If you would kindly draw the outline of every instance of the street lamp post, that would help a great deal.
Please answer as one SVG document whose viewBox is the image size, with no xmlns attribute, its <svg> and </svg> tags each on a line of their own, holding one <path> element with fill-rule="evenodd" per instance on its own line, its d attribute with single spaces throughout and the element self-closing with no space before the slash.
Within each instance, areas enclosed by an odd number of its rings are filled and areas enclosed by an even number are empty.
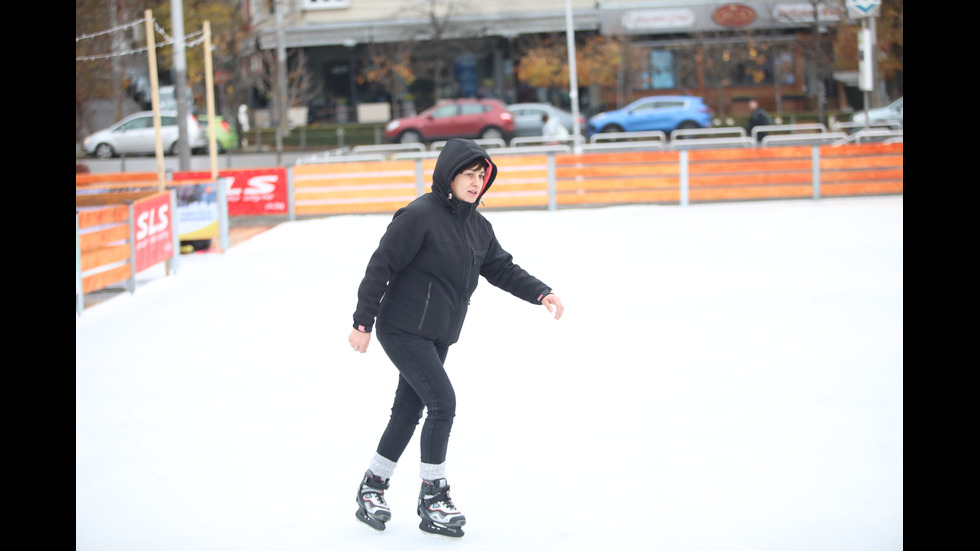
<svg viewBox="0 0 980 551">
<path fill-rule="evenodd" d="M 566 32 L 566 36 L 568 55 L 569 79 L 569 96 L 571 103 L 573 118 L 573 151 L 577 154 L 581 152 L 579 141 L 580 132 L 579 115 L 578 86 L 577 75 L 576 56 L 573 21 L 571 7 L 571 0 L 565 0 Z"/>
</svg>

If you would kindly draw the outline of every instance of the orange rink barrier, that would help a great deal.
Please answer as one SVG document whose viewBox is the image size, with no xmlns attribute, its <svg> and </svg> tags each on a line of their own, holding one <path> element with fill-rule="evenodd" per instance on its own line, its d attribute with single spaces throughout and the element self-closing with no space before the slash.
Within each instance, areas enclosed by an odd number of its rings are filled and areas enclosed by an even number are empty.
<svg viewBox="0 0 980 551">
<path fill-rule="evenodd" d="M 483 207 L 490 209 L 578 207 L 640 203 L 670 204 L 903 193 L 903 143 L 830 146 L 794 146 L 676 151 L 594 152 L 579 154 L 555 153 L 495 155 L 499 173 L 491 191 L 483 198 Z M 435 158 L 408 160 L 342 162 L 293 166 L 295 215 L 393 212 L 430 188 Z"/>
</svg>

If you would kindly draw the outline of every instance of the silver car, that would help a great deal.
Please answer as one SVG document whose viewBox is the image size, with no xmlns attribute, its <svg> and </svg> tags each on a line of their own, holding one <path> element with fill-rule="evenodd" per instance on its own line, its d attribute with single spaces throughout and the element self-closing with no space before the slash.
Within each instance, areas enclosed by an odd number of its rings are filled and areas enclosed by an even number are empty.
<svg viewBox="0 0 980 551">
<path fill-rule="evenodd" d="M 573 113 L 555 107 L 547 103 L 518 103 L 507 106 L 507 110 L 514 114 L 515 126 L 515 137 L 541 136 L 543 127 L 542 115 L 546 113 L 552 118 L 557 117 L 568 131 L 571 136 L 573 132 Z M 585 129 L 585 119 L 580 114 L 579 119 L 580 135 Z"/>
<path fill-rule="evenodd" d="M 904 97 L 900 97 L 895 101 L 887 106 L 879 108 L 859 111 L 854 113 L 852 117 L 852 122 L 857 122 L 864 123 L 866 118 L 871 122 L 897 121 L 898 125 L 902 127 L 904 123 L 903 114 L 903 107 Z"/>
<path fill-rule="evenodd" d="M 85 138 L 83 145 L 86 154 L 99 158 L 105 159 L 124 154 L 155 154 L 155 135 L 152 111 L 142 111 L 126 117 L 109 128 L 98 131 Z M 177 124 L 177 113 L 173 111 L 161 111 L 161 136 L 164 152 L 172 155 L 177 153 L 176 148 L 179 135 L 179 128 Z M 188 142 L 192 151 L 206 149 L 207 144 L 206 134 L 196 117 L 188 113 Z"/>
</svg>

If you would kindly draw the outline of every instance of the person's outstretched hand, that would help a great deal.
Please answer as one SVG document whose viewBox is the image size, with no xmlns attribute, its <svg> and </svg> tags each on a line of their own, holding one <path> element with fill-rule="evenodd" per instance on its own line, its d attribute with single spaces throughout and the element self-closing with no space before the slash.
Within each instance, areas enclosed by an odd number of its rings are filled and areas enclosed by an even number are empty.
<svg viewBox="0 0 980 551">
<path fill-rule="evenodd" d="M 554 312 L 556 321 L 562 317 L 564 311 L 564 307 L 559 297 L 556 294 L 552 293 L 544 297 L 540 302 L 547 308 L 548 312 Z"/>
<path fill-rule="evenodd" d="M 361 331 L 357 329 L 353 329 L 349 336 L 349 342 L 353 350 L 362 353 L 366 353 L 369 344 L 371 339 L 371 333 Z"/>
</svg>

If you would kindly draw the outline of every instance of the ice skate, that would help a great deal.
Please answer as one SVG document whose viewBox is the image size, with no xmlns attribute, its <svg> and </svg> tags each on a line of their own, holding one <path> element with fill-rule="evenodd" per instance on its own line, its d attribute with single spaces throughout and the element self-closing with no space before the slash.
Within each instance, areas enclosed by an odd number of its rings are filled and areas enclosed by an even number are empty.
<svg viewBox="0 0 980 551">
<path fill-rule="evenodd" d="M 390 510 L 384 498 L 384 492 L 389 486 L 387 479 L 379 478 L 368 469 L 361 483 L 357 497 L 358 508 L 355 517 L 372 529 L 379 532 L 385 530 L 386 522 L 390 520 L 391 516 Z"/>
<path fill-rule="evenodd" d="M 418 502 L 417 512 L 422 520 L 419 526 L 422 531 L 432 534 L 453 538 L 461 538 L 464 534 L 462 527 L 467 522 L 464 516 L 453 504 L 449 495 L 449 486 L 445 478 L 432 481 L 422 481 Z"/>
</svg>

